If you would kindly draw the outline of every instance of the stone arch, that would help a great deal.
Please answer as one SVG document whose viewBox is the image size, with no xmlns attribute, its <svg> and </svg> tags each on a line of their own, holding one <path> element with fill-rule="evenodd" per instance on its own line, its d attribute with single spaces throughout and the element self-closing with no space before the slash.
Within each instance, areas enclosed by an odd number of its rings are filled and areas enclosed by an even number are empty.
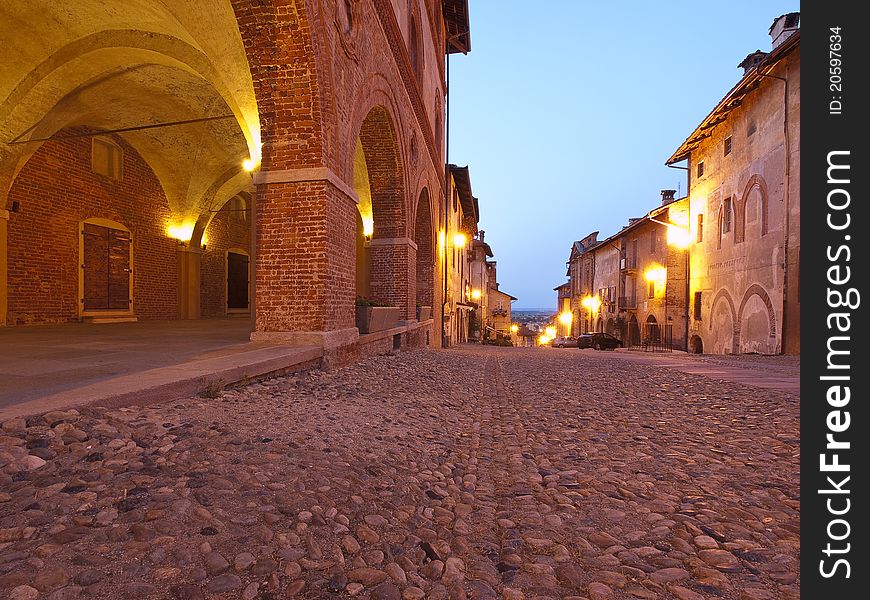
<svg viewBox="0 0 870 600">
<path fill-rule="evenodd" d="M 659 324 L 656 318 L 653 314 L 649 314 L 645 320 L 644 325 L 644 340 L 653 343 L 657 343 L 661 342 L 662 337 Z"/>
<path fill-rule="evenodd" d="M 195 139 L 210 131 L 221 141 L 210 148 L 232 148 L 232 152 L 218 151 L 239 172 L 242 158 L 260 158 L 259 115 L 250 71 L 235 15 L 229 0 L 209 0 L 168 10 L 162 2 L 143 2 L 123 11 L 107 12 L 101 2 L 84 0 L 63 14 L 17 5 L 11 23 L 28 22 L 28 28 L 15 27 L 2 32 L 11 45 L 26 48 L 0 75 L 0 133 L 9 140 L 18 137 L 23 141 L 53 136 L 63 128 L 86 125 L 96 130 L 227 114 L 231 128 L 224 121 L 185 126 Z M 170 157 L 162 159 L 174 145 L 162 129 L 120 134 L 149 164 L 164 187 L 177 218 L 194 221 L 200 211 L 198 195 L 212 184 L 202 178 L 203 164 L 216 162 L 208 157 L 190 172 L 198 175 L 176 186 L 183 158 L 210 153 L 201 143 L 192 152 L 189 147 Z M 7 191 L 18 172 L 40 143 L 26 143 L 0 148 L 0 197 Z M 164 111 L 146 101 L 159 93 L 161 80 L 174 87 L 167 99 L 189 92 L 196 97 L 185 107 L 182 102 L 170 102 Z M 116 99 L 129 89 L 129 104 L 138 110 L 122 114 L 124 103 Z M 233 137 L 238 134 L 240 142 L 237 149 Z M 212 90 L 207 97 L 202 94 L 205 88 Z M 26 35 L 38 30 L 41 36 Z"/>
<path fill-rule="evenodd" d="M 414 240 L 417 246 L 416 257 L 416 301 L 418 305 L 432 307 L 434 302 L 435 270 L 435 233 L 432 215 L 431 198 L 427 187 L 423 187 L 418 197 L 414 233 Z"/>
<path fill-rule="evenodd" d="M 408 202 L 406 197 L 405 174 L 400 148 L 400 140 L 394 120 L 386 106 L 377 105 L 370 109 L 359 128 L 359 146 L 362 150 L 371 199 L 372 215 L 372 232 L 369 243 L 371 262 L 369 284 L 370 298 L 402 308 L 402 318 L 411 318 L 415 315 L 416 287 L 416 258 L 417 244 L 409 237 L 408 212 Z M 354 181 L 358 179 L 355 171 Z"/>
<path fill-rule="evenodd" d="M 703 354 L 703 342 L 702 338 L 698 335 L 694 335 L 690 338 L 689 347 L 689 352 L 696 354 Z"/>
<path fill-rule="evenodd" d="M 743 242 L 745 238 L 747 204 L 753 192 L 758 190 L 760 203 L 760 236 L 764 236 L 768 232 L 769 224 L 769 197 L 768 188 L 765 180 L 761 175 L 755 174 L 750 177 L 745 186 L 742 194 L 735 203 L 735 241 Z"/>
<path fill-rule="evenodd" d="M 605 328 L 605 332 L 612 335 L 617 336 L 619 332 L 617 324 L 613 318 L 608 318 L 606 324 Z"/>
<path fill-rule="evenodd" d="M 758 284 L 752 284 L 745 292 L 741 301 L 737 314 L 740 331 L 739 352 L 757 352 L 766 354 L 775 353 L 777 349 L 776 317 L 773 305 L 765 288 Z M 752 299 L 757 297 L 763 306 L 746 316 L 747 306 L 751 306 Z"/>
<path fill-rule="evenodd" d="M 711 305 L 709 324 L 708 328 L 711 333 L 714 353 L 733 353 L 739 346 L 740 335 L 739 322 L 733 300 L 727 290 L 722 288 L 716 294 Z M 727 309 L 726 316 L 729 317 L 730 326 L 716 322 L 723 320 L 717 317 L 717 310 L 722 302 Z"/>
<path fill-rule="evenodd" d="M 204 230 L 192 238 L 191 246 L 200 250 L 200 317 L 222 317 L 231 312 L 247 312 L 228 305 L 228 277 L 230 273 L 230 253 L 247 255 L 248 284 L 247 288 L 248 310 L 255 290 L 251 284 L 252 266 L 250 260 L 252 255 L 251 220 L 251 194 L 245 190 L 227 199 L 218 210 L 210 211 L 196 226 L 200 227 L 202 222 L 206 223 Z M 244 217 L 240 219 L 239 210 L 245 210 Z"/>
</svg>

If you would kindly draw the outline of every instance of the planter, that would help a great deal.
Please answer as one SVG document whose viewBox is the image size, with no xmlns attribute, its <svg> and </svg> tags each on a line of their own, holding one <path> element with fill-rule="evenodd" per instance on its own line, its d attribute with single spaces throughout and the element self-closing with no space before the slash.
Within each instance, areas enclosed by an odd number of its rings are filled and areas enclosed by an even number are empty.
<svg viewBox="0 0 870 600">
<path fill-rule="evenodd" d="M 400 315 L 400 307 L 386 307 L 358 306 L 356 309 L 356 325 L 361 334 L 371 333 L 388 329 L 397 326 Z"/>
<path fill-rule="evenodd" d="M 427 320 L 431 318 L 431 306 L 417 306 L 417 320 L 422 322 Z"/>
</svg>

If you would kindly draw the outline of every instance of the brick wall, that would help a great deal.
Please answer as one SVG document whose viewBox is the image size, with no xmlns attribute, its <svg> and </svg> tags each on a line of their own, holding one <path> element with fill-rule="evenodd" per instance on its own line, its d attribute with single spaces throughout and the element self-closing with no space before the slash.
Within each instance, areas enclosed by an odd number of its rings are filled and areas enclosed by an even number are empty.
<svg viewBox="0 0 870 600">
<path fill-rule="evenodd" d="M 232 248 L 245 249 L 250 256 L 251 249 L 250 238 L 250 211 L 243 213 L 231 210 L 228 202 L 214 217 L 205 231 L 206 247 L 201 259 L 200 282 L 200 313 L 202 317 L 218 317 L 227 315 L 226 284 L 227 280 L 226 259 L 227 251 Z"/>
<path fill-rule="evenodd" d="M 117 181 L 95 173 L 91 169 L 91 138 L 83 137 L 43 144 L 24 166 L 10 189 L 9 200 L 20 202 L 20 212 L 10 214 L 8 240 L 9 264 L 9 295 L 8 324 L 60 323 L 79 320 L 79 251 L 80 221 L 90 218 L 103 218 L 118 222 L 130 229 L 133 241 L 133 309 L 140 319 L 176 318 L 177 314 L 176 242 L 167 236 L 165 230 L 170 214 L 166 197 L 158 180 L 150 168 L 134 149 L 119 139 L 114 139 L 123 149 L 123 178 Z"/>
</svg>

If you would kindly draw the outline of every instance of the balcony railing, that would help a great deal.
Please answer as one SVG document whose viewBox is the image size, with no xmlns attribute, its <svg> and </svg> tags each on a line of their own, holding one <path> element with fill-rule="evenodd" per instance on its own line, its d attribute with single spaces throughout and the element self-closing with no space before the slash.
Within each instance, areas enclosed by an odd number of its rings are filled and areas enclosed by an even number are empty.
<svg viewBox="0 0 870 600">
<path fill-rule="evenodd" d="M 637 270 L 637 257 L 620 257 L 620 270 Z"/>
<path fill-rule="evenodd" d="M 623 297 L 619 297 L 618 306 L 622 309 L 633 309 L 637 308 L 637 303 L 636 296 L 627 296 Z"/>
</svg>

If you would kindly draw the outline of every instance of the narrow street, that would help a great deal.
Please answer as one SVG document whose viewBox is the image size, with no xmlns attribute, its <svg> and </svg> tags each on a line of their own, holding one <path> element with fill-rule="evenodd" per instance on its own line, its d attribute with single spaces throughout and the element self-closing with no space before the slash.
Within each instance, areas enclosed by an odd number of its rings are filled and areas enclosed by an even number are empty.
<svg viewBox="0 0 870 600">
<path fill-rule="evenodd" d="M 88 408 L 6 421 L 0 436 L 0 594 L 12 598 L 318 598 L 355 596 L 385 599 L 468 598 L 706 599 L 761 600 L 799 598 L 799 395 L 737 384 L 607 352 L 467 346 L 444 351 L 417 351 L 377 357 L 336 371 L 303 373 L 168 405 L 114 409 Z"/>
</svg>

